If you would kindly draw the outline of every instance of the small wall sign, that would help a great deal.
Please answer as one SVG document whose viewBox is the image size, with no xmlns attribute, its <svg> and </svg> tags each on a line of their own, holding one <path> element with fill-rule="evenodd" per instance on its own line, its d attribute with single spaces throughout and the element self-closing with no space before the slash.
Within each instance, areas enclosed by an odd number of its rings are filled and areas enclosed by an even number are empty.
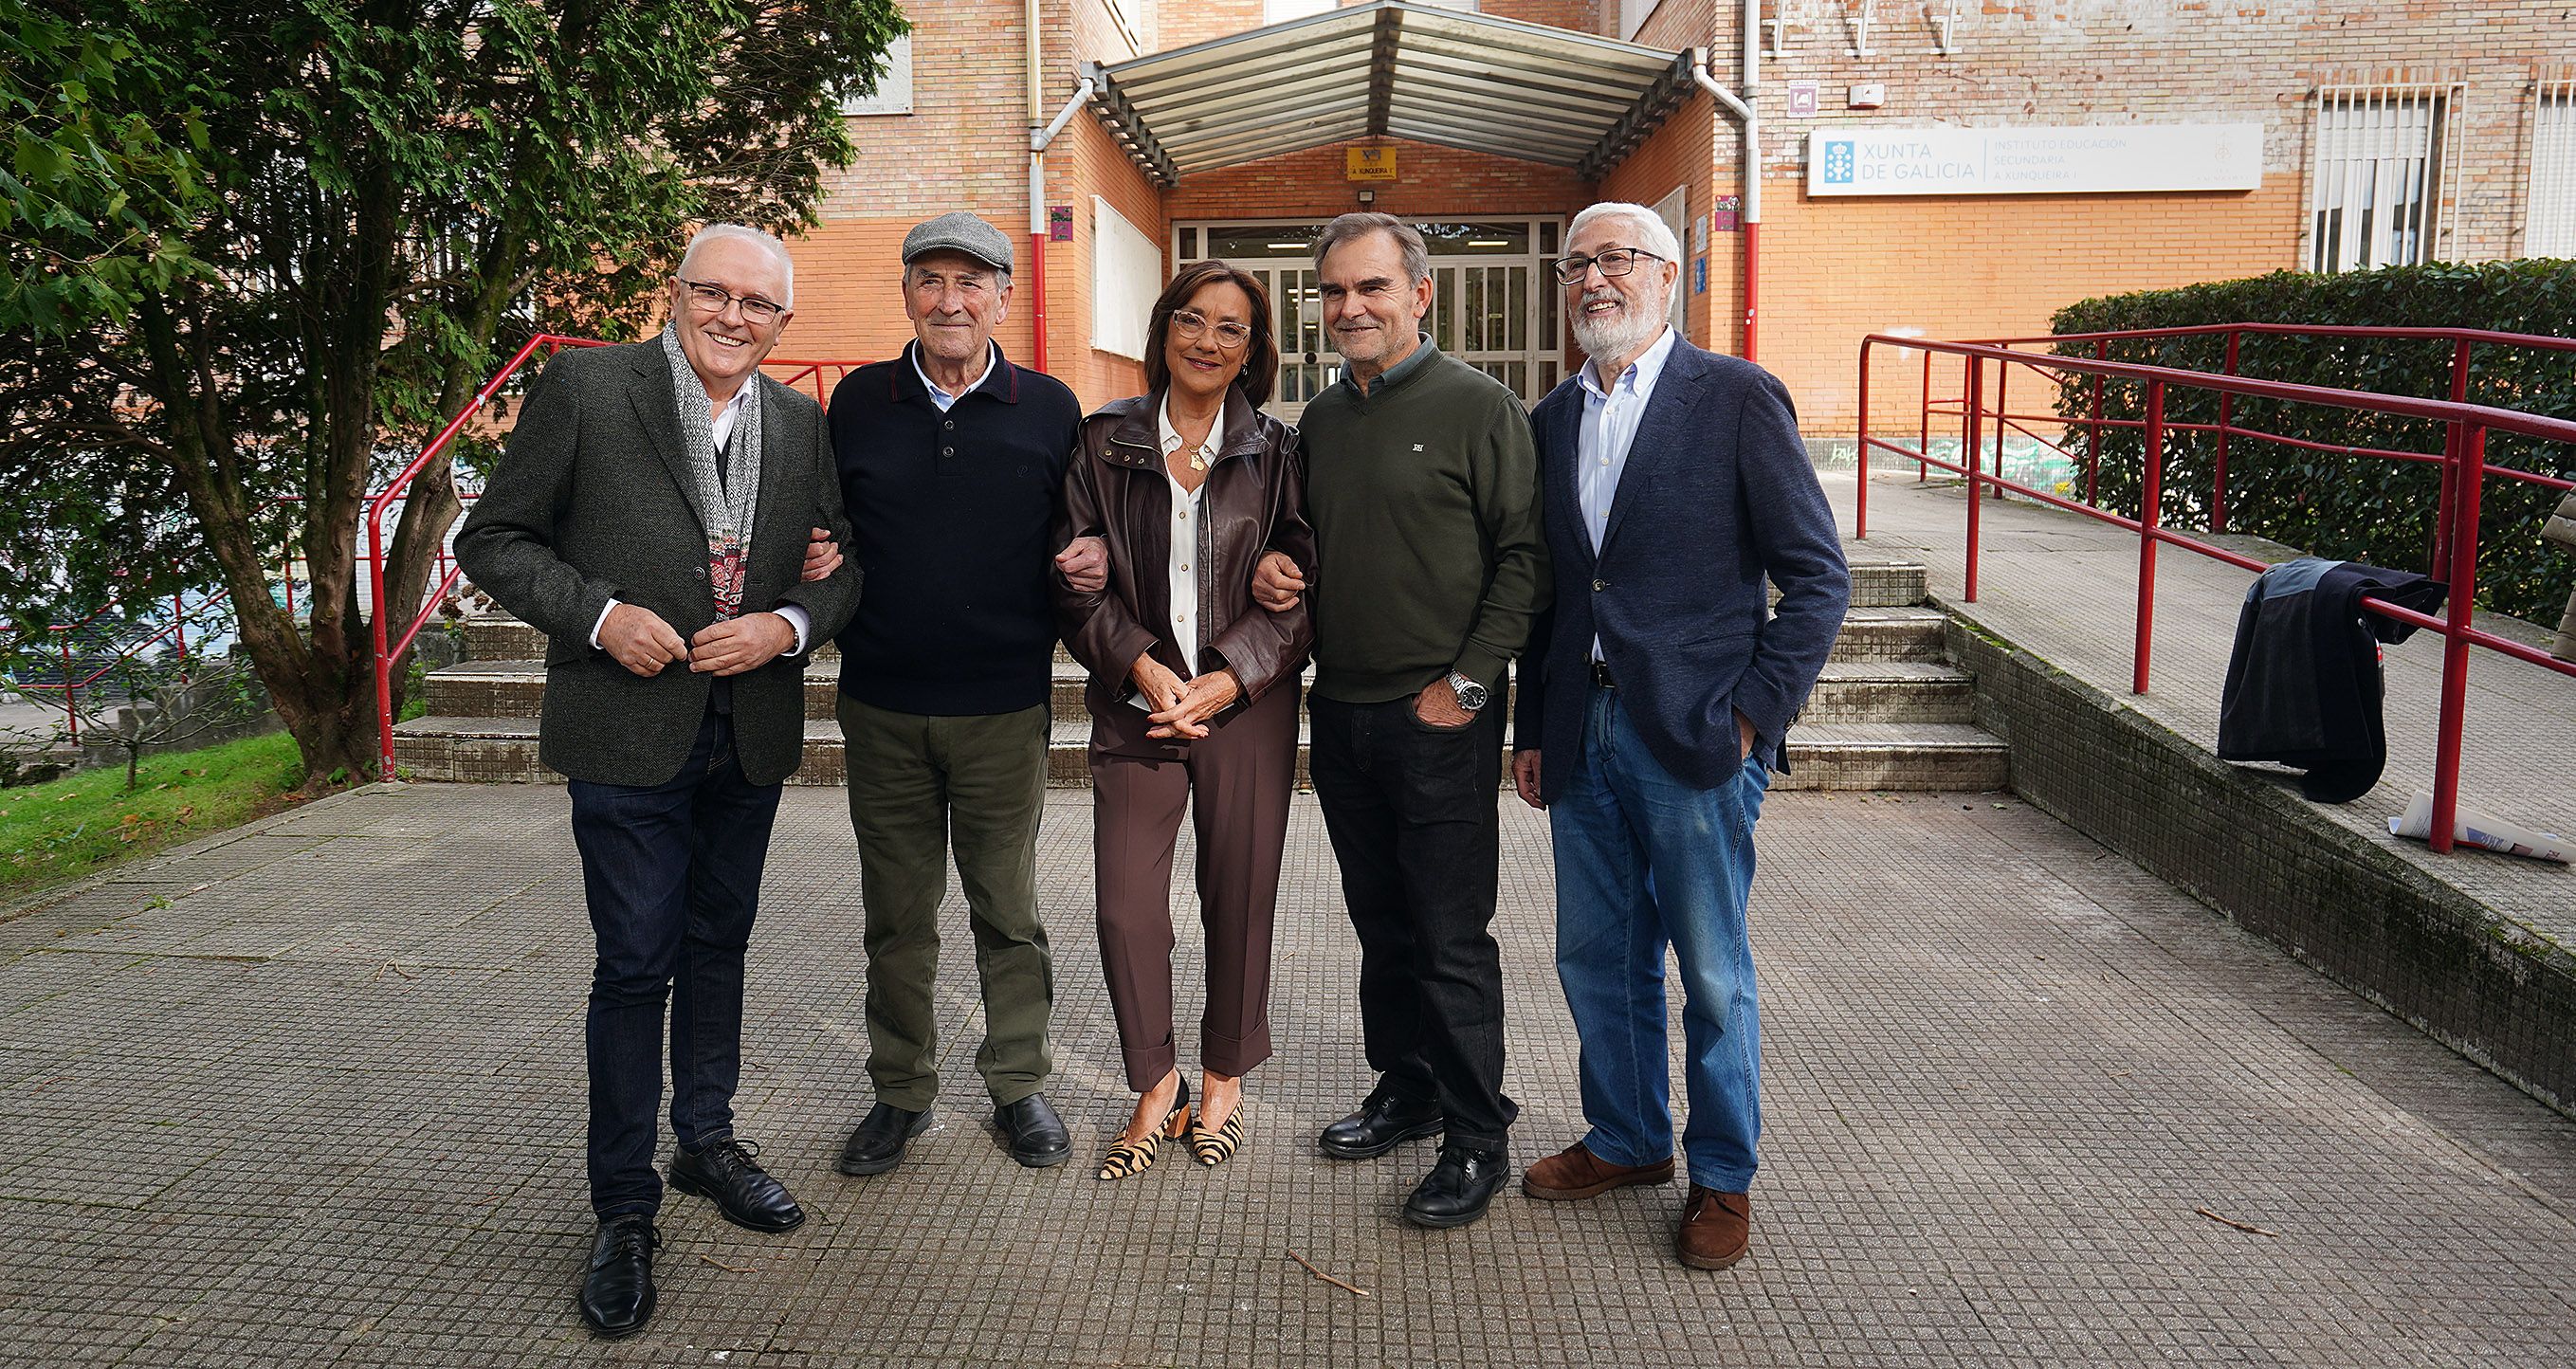
<svg viewBox="0 0 2576 1369">
<path fill-rule="evenodd" d="M 1391 182 L 1397 178 L 1397 162 L 1396 149 L 1390 146 L 1364 146 L 1346 148 L 1346 182 Z"/>
</svg>

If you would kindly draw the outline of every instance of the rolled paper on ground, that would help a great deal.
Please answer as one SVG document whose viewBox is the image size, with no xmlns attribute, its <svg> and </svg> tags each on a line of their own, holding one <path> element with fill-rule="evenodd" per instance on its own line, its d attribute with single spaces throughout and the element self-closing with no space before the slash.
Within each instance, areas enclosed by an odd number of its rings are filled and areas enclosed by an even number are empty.
<svg viewBox="0 0 2576 1369">
<path fill-rule="evenodd" d="M 2566 864 L 2572 860 L 2570 842 L 2556 834 L 2541 832 L 2463 808 L 2456 811 L 2454 841 L 2493 851 Z M 2391 835 L 2429 841 L 2432 823 L 2432 795 L 2426 791 L 2415 791 L 2405 812 L 2388 820 Z"/>
</svg>

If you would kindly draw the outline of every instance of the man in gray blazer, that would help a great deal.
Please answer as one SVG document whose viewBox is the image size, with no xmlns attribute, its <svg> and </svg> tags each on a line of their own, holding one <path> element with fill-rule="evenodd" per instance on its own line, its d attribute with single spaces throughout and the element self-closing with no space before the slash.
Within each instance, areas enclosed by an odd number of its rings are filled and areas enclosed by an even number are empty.
<svg viewBox="0 0 2576 1369">
<path fill-rule="evenodd" d="M 757 372 L 792 316 L 792 262 L 776 237 L 736 225 L 712 225 L 694 237 L 670 286 L 670 324 L 655 342 L 564 352 L 532 383 L 502 461 L 455 543 L 471 579 L 549 637 L 540 758 L 566 777 L 597 952 L 586 1023 L 590 1110 L 587 1171 L 598 1230 L 578 1307 L 599 1335 L 630 1335 L 650 1319 L 661 1181 L 655 1170 L 667 999 L 675 1150 L 671 1186 L 715 1200 L 724 1218 L 757 1231 L 788 1231 L 804 1213 L 733 1131 L 745 955 L 781 783 L 800 763 L 806 654 L 846 622 L 860 589 L 854 565 L 802 583 L 808 537 L 848 538 L 836 466 L 819 405 Z"/>
</svg>

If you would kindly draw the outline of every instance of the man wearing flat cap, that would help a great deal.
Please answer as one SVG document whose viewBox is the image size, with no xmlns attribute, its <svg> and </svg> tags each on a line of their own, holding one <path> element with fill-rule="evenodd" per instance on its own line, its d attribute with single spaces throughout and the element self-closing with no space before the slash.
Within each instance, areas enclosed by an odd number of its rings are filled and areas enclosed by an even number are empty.
<svg viewBox="0 0 2576 1369">
<path fill-rule="evenodd" d="M 902 301 L 917 338 L 898 358 L 852 371 L 834 390 L 828 415 L 852 531 L 850 555 L 868 578 L 869 596 L 838 638 L 842 665 L 837 712 L 846 743 L 851 815 L 861 862 L 868 973 L 866 1015 L 875 1103 L 847 1140 L 838 1168 L 856 1176 L 893 1170 L 927 1121 L 939 1087 L 934 992 L 939 950 L 938 916 L 952 852 L 968 907 L 987 1025 L 974 1061 L 1013 1159 L 1034 1168 L 1061 1163 L 1070 1153 L 1067 1131 L 1042 1094 L 1050 1074 L 1051 963 L 1034 893 L 1034 849 L 1044 795 L 1055 628 L 1049 595 L 1051 516 L 1082 414 L 1074 394 L 1057 380 L 1011 363 L 991 337 L 1011 303 L 1012 244 L 975 215 L 952 211 L 916 226 L 903 241 Z"/>
</svg>

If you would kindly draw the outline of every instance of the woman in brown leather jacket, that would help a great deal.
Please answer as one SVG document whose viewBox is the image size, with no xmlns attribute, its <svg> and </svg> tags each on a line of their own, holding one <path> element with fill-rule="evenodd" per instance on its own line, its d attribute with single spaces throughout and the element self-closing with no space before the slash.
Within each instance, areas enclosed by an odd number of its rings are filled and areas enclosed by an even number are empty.
<svg viewBox="0 0 2576 1369">
<path fill-rule="evenodd" d="M 1063 636 L 1089 677 L 1098 935 L 1130 1085 L 1141 1097 L 1098 1177 L 1121 1179 L 1152 1165 L 1163 1140 L 1187 1135 L 1200 1164 L 1220 1164 L 1241 1144 L 1241 1077 L 1271 1054 L 1267 1009 L 1273 920 L 1298 737 L 1298 681 L 1312 642 L 1305 600 L 1276 615 L 1253 605 L 1249 591 L 1256 561 L 1275 550 L 1311 572 L 1315 542 L 1303 514 L 1303 464 L 1292 429 L 1259 411 L 1275 385 L 1277 358 L 1269 300 L 1257 279 L 1216 260 L 1185 265 L 1153 306 L 1146 356 L 1147 395 L 1113 402 L 1086 419 L 1059 506 L 1056 546 L 1089 536 L 1105 544 L 1108 584 L 1095 594 L 1054 586 Z M 1204 1071 L 1198 1126 L 1191 1126 L 1190 1089 L 1176 1067 L 1169 893 L 1177 827 L 1186 803 L 1193 811 L 1208 980 L 1200 1047 Z"/>
</svg>

